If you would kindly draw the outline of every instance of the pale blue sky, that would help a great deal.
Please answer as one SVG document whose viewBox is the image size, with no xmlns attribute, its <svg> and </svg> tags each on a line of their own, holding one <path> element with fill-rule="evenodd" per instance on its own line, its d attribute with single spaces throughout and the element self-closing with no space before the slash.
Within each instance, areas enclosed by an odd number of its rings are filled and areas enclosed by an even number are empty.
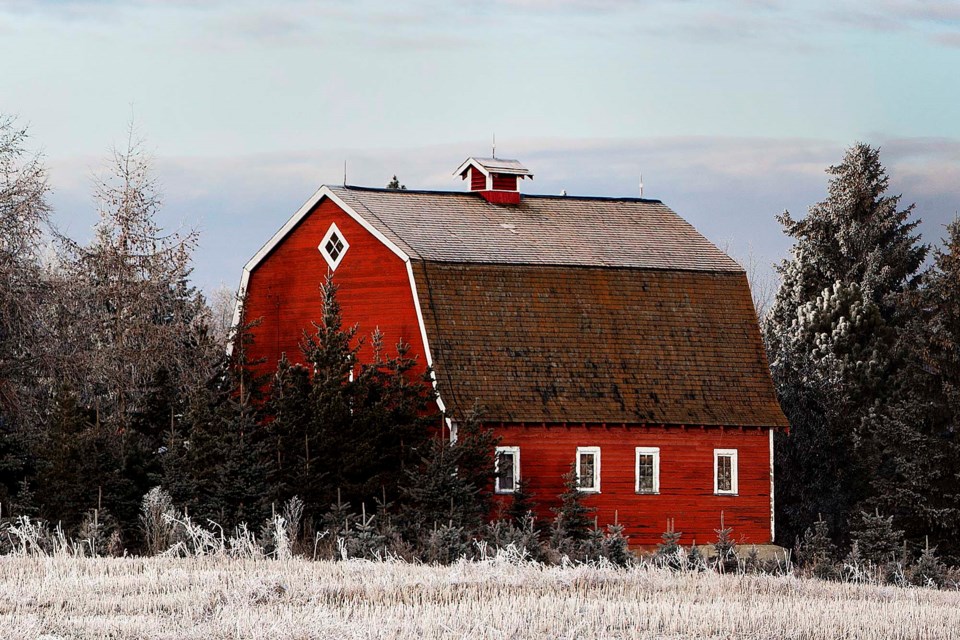
<svg viewBox="0 0 960 640">
<path fill-rule="evenodd" d="M 488 154 L 490 135 L 496 131 L 499 156 L 519 158 L 537 174 L 527 191 L 598 195 L 634 195 L 641 170 L 648 196 L 661 198 L 710 237 L 741 256 L 750 250 L 770 262 L 787 247 L 772 216 L 786 207 L 798 215 L 823 195 L 826 165 L 839 160 L 845 147 L 859 140 L 881 145 L 896 190 L 917 207 L 931 242 L 960 206 L 960 3 L 913 0 L 779 2 L 775 0 L 684 2 L 609 0 L 488 0 L 482 3 L 420 2 L 180 1 L 0 0 L 0 113 L 18 114 L 49 163 L 59 221 L 76 237 L 86 237 L 93 219 L 89 180 L 113 144 L 122 144 L 131 112 L 156 161 L 157 174 L 165 191 L 167 223 L 199 227 L 203 233 L 195 271 L 199 285 L 236 284 L 243 264 L 320 183 L 341 183 L 343 160 L 348 160 L 350 183 L 383 186 L 394 172 L 411 188 L 460 189 L 450 172 L 468 155 Z"/>
</svg>

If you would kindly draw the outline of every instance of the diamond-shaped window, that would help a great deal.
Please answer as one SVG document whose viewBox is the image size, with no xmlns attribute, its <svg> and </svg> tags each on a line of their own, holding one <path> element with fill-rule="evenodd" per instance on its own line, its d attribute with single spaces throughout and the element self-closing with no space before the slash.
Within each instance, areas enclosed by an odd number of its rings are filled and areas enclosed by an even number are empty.
<svg viewBox="0 0 960 640">
<path fill-rule="evenodd" d="M 332 270 L 335 270 L 342 260 L 349 247 L 349 244 L 335 224 L 331 224 L 318 248 Z"/>
</svg>

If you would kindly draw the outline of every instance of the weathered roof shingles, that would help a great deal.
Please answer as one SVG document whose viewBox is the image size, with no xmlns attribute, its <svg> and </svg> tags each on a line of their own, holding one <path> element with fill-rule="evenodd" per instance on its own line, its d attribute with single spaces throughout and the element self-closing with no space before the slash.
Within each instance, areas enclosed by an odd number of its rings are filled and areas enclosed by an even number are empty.
<svg viewBox="0 0 960 640">
<path fill-rule="evenodd" d="M 456 192 L 424 192 L 335 187 L 330 190 L 412 257 L 425 260 L 480 263 L 537 264 L 729 271 L 743 271 L 740 266 L 701 235 L 688 223 L 659 201 L 632 199 L 583 198 L 557 196 L 524 196 L 519 206 L 502 206 L 491 204 L 476 194 Z"/>
<path fill-rule="evenodd" d="M 496 206 L 474 194 L 372 190 L 346 187 L 331 190 L 410 256 L 440 391 L 448 405 L 464 410 L 479 403 L 489 421 L 770 426 L 787 427 L 773 388 L 744 270 L 661 202 L 650 200 L 525 196 L 519 206 Z"/>
</svg>

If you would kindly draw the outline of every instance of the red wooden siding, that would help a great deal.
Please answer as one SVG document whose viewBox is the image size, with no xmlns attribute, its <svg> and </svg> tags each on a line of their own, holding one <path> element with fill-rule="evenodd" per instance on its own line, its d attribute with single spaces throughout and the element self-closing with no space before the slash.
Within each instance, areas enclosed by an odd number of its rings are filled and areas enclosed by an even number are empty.
<svg viewBox="0 0 960 640">
<path fill-rule="evenodd" d="M 495 427 L 501 446 L 518 446 L 520 450 L 520 473 L 539 506 L 540 518 L 553 518 L 549 509 L 559 503 L 557 497 L 562 491 L 562 477 L 574 463 L 577 447 L 601 447 L 600 494 L 586 494 L 585 504 L 595 508 L 600 526 L 613 523 L 616 516 L 625 527 L 631 545 L 652 546 L 659 542 L 668 518 L 675 519 L 675 530 L 683 532 L 681 544 L 706 544 L 715 540 L 721 512 L 737 543 L 770 543 L 770 516 L 771 512 L 769 438 L 768 429 L 654 427 L 546 426 Z M 635 493 L 635 447 L 660 447 L 660 494 L 644 495 Z M 738 496 L 714 495 L 713 449 L 736 449 L 738 453 Z M 507 495 L 497 497 L 505 502 L 511 498 Z"/>
<path fill-rule="evenodd" d="M 370 334 L 378 327 L 383 334 L 387 355 L 393 355 L 396 343 L 403 341 L 411 345 L 411 354 L 418 357 L 424 369 L 426 360 L 406 265 L 401 259 L 331 201 L 323 200 L 279 246 L 252 272 L 248 285 L 248 297 L 244 311 L 244 322 L 261 319 L 261 324 L 252 330 L 255 341 L 249 353 L 253 360 L 266 359 L 265 371 L 274 372 L 277 360 L 284 352 L 291 361 L 301 362 L 299 343 L 304 331 L 313 331 L 311 322 L 320 321 L 322 305 L 319 288 L 330 269 L 317 247 L 332 223 L 336 223 L 349 246 L 335 273 L 334 280 L 339 287 L 338 295 L 345 328 L 358 324 L 365 343 L 360 355 L 362 361 L 371 359 Z"/>
<path fill-rule="evenodd" d="M 470 171 L 471 183 L 471 190 L 475 191 L 486 190 L 486 176 L 475 167 L 471 167 Z"/>
<path fill-rule="evenodd" d="M 517 177 L 513 175 L 507 175 L 493 174 L 492 186 L 494 190 L 498 190 L 517 191 Z"/>
</svg>

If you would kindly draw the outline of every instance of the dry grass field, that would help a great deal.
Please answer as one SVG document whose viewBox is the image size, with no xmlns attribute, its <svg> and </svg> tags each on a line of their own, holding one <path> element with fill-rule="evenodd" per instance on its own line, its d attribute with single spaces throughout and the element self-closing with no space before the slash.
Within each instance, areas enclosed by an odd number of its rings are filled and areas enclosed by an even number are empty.
<svg viewBox="0 0 960 640">
<path fill-rule="evenodd" d="M 829 583 L 786 577 L 677 573 L 646 567 L 630 569 L 520 565 L 496 560 L 443 567 L 361 561 L 245 560 L 210 557 L 193 558 L 105 559 L 0 556 L 0 634 L 5 638 L 515 638 L 799 638 L 944 639 L 960 637 L 960 592 Z"/>
</svg>

